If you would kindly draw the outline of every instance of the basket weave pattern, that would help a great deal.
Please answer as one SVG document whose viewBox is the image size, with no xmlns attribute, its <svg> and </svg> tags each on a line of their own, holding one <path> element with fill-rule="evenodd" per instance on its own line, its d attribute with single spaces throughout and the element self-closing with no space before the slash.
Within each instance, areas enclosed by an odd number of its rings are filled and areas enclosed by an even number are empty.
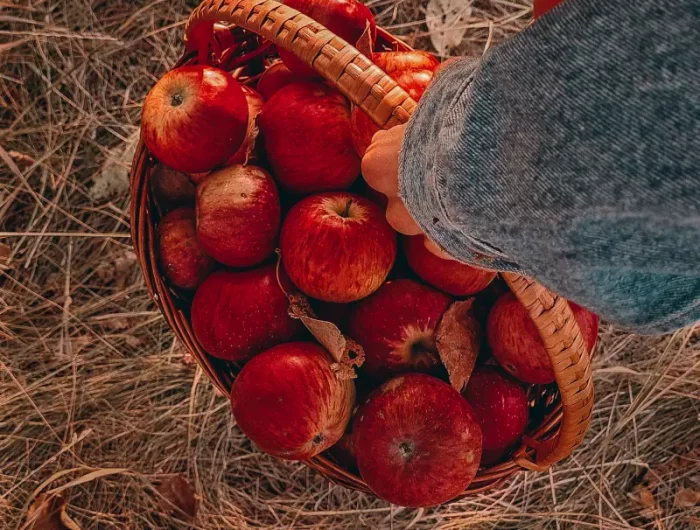
<svg viewBox="0 0 700 530">
<path fill-rule="evenodd" d="M 520 447 L 515 450 L 510 459 L 496 466 L 481 469 L 465 494 L 477 493 L 499 486 L 507 478 L 521 469 L 544 470 L 569 455 L 582 441 L 590 421 L 593 404 L 593 390 L 590 358 L 572 311 L 566 301 L 530 279 L 511 273 L 502 273 L 503 278 L 534 322 L 554 367 L 556 385 L 530 387 L 529 395 L 533 422 Z M 187 24 L 187 35 L 199 24 L 217 22 L 230 23 L 258 35 L 280 48 L 288 50 L 313 67 L 328 81 L 335 86 L 354 104 L 362 108 L 377 125 L 386 128 L 407 122 L 417 105 L 393 80 L 357 50 L 310 18 L 272 0 L 207 0 L 194 10 Z M 222 392 L 229 393 L 234 379 L 241 366 L 213 358 L 202 349 L 194 336 L 189 320 L 189 301 L 169 288 L 159 270 L 155 248 L 155 229 L 159 216 L 150 194 L 149 179 L 156 162 L 140 140 L 131 170 L 131 226 L 133 242 L 149 292 L 177 337 L 197 360 L 205 373 Z M 306 462 L 334 482 L 361 491 L 370 491 L 360 477 L 322 454 Z M 379 28 L 377 48 L 409 50 L 410 48 Z M 243 82 L 260 74 L 244 63 L 239 74 Z M 194 53 L 182 58 L 178 65 L 195 62 Z"/>
</svg>

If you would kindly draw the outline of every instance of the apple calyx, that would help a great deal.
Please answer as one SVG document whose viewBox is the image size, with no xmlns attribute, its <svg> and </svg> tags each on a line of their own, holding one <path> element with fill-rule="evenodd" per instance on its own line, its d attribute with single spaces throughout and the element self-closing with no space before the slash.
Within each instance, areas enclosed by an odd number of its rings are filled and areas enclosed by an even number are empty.
<svg viewBox="0 0 700 530">
<path fill-rule="evenodd" d="M 413 457 L 415 450 L 415 443 L 410 440 L 405 440 L 399 444 L 398 449 L 398 454 L 402 457 L 404 461 L 409 461 Z"/>
<path fill-rule="evenodd" d="M 428 369 L 437 363 L 438 352 L 433 334 L 428 331 L 415 334 L 413 339 L 407 343 L 404 358 L 412 364 L 416 369 L 420 370 L 421 368 Z"/>
</svg>

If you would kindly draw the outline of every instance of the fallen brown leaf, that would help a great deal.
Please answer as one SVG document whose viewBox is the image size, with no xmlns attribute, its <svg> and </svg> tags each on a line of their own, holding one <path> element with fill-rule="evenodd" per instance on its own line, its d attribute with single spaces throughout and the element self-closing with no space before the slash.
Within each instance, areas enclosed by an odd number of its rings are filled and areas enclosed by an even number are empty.
<svg viewBox="0 0 700 530">
<path fill-rule="evenodd" d="M 641 484 L 634 487 L 632 491 L 632 497 L 640 507 L 640 515 L 646 518 L 651 519 L 655 518 L 661 515 L 662 511 L 658 504 L 657 504 L 655 496 L 649 488 Z"/>
<path fill-rule="evenodd" d="M 440 358 L 447 370 L 450 382 L 455 389 L 461 392 L 465 388 L 474 369 L 481 342 L 481 329 L 475 316 L 473 306 L 474 299 L 470 299 L 453 303 L 444 314 L 436 330 L 436 344 Z"/>
<path fill-rule="evenodd" d="M 79 526 L 66 514 L 66 502 L 61 495 L 55 495 L 39 494 L 29 507 L 27 514 L 26 528 L 29 530 L 81 530 Z"/>
<path fill-rule="evenodd" d="M 674 507 L 681 508 L 691 508 L 697 506 L 700 502 L 700 491 L 691 488 L 687 488 L 683 487 L 677 491 L 674 497 Z"/>
<path fill-rule="evenodd" d="M 198 509 L 198 505 L 194 487 L 180 474 L 163 476 L 160 480 L 160 484 L 156 488 L 157 492 L 161 495 L 161 506 L 165 512 L 185 522 L 190 522 L 195 518 Z"/>
<path fill-rule="evenodd" d="M 129 277 L 131 273 L 137 265 L 137 255 L 132 251 L 125 251 L 124 253 L 116 258 L 114 262 L 115 272 L 115 282 L 118 289 L 123 289 L 126 285 Z"/>
</svg>

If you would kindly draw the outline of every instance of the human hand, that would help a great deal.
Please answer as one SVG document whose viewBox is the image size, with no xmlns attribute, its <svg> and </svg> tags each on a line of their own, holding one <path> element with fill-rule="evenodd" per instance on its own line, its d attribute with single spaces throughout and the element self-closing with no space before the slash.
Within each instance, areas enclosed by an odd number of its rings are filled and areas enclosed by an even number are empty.
<svg viewBox="0 0 700 530">
<path fill-rule="evenodd" d="M 397 232 L 411 236 L 422 234 L 423 232 L 407 210 L 399 196 L 399 156 L 407 125 L 399 125 L 387 131 L 382 130 L 376 133 L 362 161 L 362 173 L 369 186 L 385 195 L 388 199 L 386 214 L 387 221 Z M 436 255 L 444 259 L 453 259 L 426 236 L 424 240 L 427 249 Z"/>
<path fill-rule="evenodd" d="M 396 231 L 408 235 L 417 235 L 423 233 L 405 207 L 398 194 L 399 188 L 399 156 L 407 125 L 399 125 L 387 131 L 382 130 L 376 133 L 362 161 L 362 173 L 369 186 L 385 195 L 388 200 L 386 215 L 387 221 Z"/>
</svg>

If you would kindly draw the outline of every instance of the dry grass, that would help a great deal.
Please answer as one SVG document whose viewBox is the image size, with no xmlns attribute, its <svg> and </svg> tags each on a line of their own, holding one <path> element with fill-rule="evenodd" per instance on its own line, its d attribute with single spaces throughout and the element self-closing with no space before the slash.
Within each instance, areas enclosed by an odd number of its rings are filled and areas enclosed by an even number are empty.
<svg viewBox="0 0 700 530">
<path fill-rule="evenodd" d="M 432 510 L 404 510 L 330 484 L 300 464 L 281 463 L 257 452 L 233 425 L 226 400 L 186 361 L 149 299 L 129 248 L 127 196 L 123 189 L 102 197 L 90 190 L 108 155 L 136 132 L 142 98 L 147 90 L 179 54 L 183 19 L 195 3 L 178 0 L 0 0 L 0 528 L 22 529 L 27 508 L 36 493 L 62 488 L 69 514 L 85 529 L 187 528 L 163 513 L 153 485 L 163 473 L 184 472 L 202 497 L 196 529 L 290 528 L 442 528 L 698 528 L 700 508 L 674 505 L 674 498 L 681 487 L 700 489 L 700 345 L 692 330 L 661 338 L 643 338 L 604 328 L 595 373 L 598 400 L 587 444 L 548 474 L 520 474 L 503 490 Z M 475 55 L 521 29 L 530 20 L 526 0 L 479 0 L 465 23 L 465 41 L 458 51 Z M 420 0 L 374 0 L 380 22 L 419 46 L 429 46 Z"/>
</svg>

